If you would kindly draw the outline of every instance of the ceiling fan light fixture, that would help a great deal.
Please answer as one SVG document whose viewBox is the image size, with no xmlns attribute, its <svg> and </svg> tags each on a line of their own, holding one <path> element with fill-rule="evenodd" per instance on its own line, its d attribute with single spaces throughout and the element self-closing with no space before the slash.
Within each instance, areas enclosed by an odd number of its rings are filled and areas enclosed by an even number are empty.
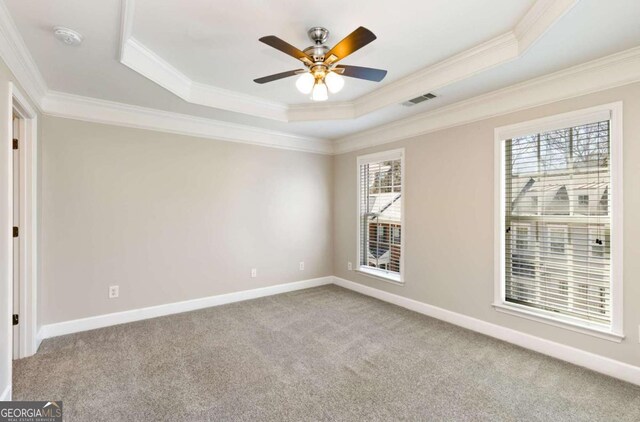
<svg viewBox="0 0 640 422">
<path fill-rule="evenodd" d="M 312 93 L 312 100 L 315 101 L 326 101 L 328 98 L 328 93 L 327 86 L 322 82 L 320 81 L 314 85 Z"/>
<path fill-rule="evenodd" d="M 296 86 L 299 91 L 304 94 L 310 94 L 314 88 L 315 80 L 314 76 L 310 72 L 306 72 L 301 74 L 296 81 Z"/>
<path fill-rule="evenodd" d="M 302 51 L 274 35 L 269 35 L 259 38 L 259 41 L 272 47 L 302 62 L 306 69 L 286 71 L 255 79 L 254 82 L 261 84 L 299 75 L 295 83 L 299 91 L 310 96 L 313 101 L 327 101 L 329 91 L 333 94 L 338 92 L 343 88 L 345 83 L 343 76 L 377 82 L 381 81 L 386 75 L 386 70 L 357 66 L 340 65 L 335 67 L 336 63 L 375 40 L 376 36 L 367 28 L 360 26 L 332 48 L 325 45 L 329 33 L 324 27 L 314 27 L 309 30 L 308 35 L 315 44 Z"/>
<path fill-rule="evenodd" d="M 329 91 L 333 94 L 338 93 L 344 86 L 344 78 L 340 75 L 332 71 L 330 71 L 325 77 L 324 81 Z"/>
</svg>

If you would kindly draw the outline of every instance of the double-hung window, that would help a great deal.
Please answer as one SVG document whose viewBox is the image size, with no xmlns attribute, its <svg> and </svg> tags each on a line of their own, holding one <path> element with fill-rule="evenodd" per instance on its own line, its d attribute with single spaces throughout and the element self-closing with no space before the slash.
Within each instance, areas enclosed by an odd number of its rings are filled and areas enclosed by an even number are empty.
<svg viewBox="0 0 640 422">
<path fill-rule="evenodd" d="M 496 309 L 618 341 L 622 338 L 621 227 L 621 164 L 620 104 L 614 104 L 496 129 L 496 176 L 499 193 L 496 197 L 496 229 Z"/>
<path fill-rule="evenodd" d="M 358 236 L 358 271 L 394 282 L 402 282 L 403 260 L 403 193 L 403 183 L 404 149 L 390 151 L 358 157 L 358 203 L 359 213 Z"/>
</svg>

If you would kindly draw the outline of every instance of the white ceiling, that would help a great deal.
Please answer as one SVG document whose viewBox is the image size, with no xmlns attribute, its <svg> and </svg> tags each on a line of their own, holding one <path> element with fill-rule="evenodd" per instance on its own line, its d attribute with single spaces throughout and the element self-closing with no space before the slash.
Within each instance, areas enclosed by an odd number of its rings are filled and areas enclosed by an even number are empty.
<svg viewBox="0 0 640 422">
<path fill-rule="evenodd" d="M 336 95 L 330 96 L 330 101 L 352 100 L 386 84 L 509 31 L 533 4 L 533 0 L 491 0 L 491 8 L 476 0 L 436 0 L 422 1 L 410 0 L 378 1 L 364 0 L 308 2 L 293 0 L 270 2 L 262 0 L 236 0 L 229 2 L 158 0 L 136 0 L 132 36 L 195 81 L 276 101 L 291 104 L 309 102 L 308 96 L 298 93 L 291 78 L 261 85 L 252 82 L 255 78 L 302 67 L 300 62 L 258 41 L 261 36 L 276 35 L 302 50 L 312 44 L 306 34 L 308 27 L 323 26 L 330 30 L 329 47 L 335 44 L 359 26 L 366 26 L 379 38 L 344 60 L 343 64 L 356 65 L 387 69 L 389 74 L 380 84 L 348 78 L 346 88 Z"/>
<path fill-rule="evenodd" d="M 320 24 L 333 32 L 328 44 L 334 44 L 360 24 L 367 27 L 379 36 L 377 40 L 345 60 L 345 64 L 384 68 L 390 72 L 383 84 L 348 79 L 342 94 L 332 97 L 332 101 L 352 100 L 503 33 L 514 27 L 535 1 L 520 0 L 459 0 L 455 2 L 440 0 L 395 0 L 390 11 L 388 1 L 317 2 L 248 0 L 221 1 L 137 0 L 131 34 L 191 79 L 217 87 L 274 101 L 294 104 L 306 101 L 295 89 L 292 78 L 261 86 L 252 83 L 253 78 L 296 68 L 297 61 L 257 41 L 260 36 L 274 34 L 301 48 L 309 44 L 305 33 L 307 27 Z M 188 103 L 119 62 L 122 2 L 118 0 L 4 0 L 12 17 L 50 90 L 304 135 L 337 138 L 442 106 L 570 66 L 640 45 L 640 0 L 581 0 L 561 18 L 520 58 L 436 89 L 437 99 L 409 108 L 395 104 L 354 119 L 334 121 L 282 122 Z M 80 47 L 68 47 L 53 38 L 51 28 L 55 25 L 68 26 L 82 33 L 86 39 Z"/>
</svg>

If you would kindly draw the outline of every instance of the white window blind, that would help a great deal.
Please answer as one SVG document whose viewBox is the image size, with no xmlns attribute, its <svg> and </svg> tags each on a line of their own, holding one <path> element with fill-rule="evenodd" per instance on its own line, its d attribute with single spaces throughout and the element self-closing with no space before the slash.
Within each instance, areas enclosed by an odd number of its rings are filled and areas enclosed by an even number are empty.
<svg viewBox="0 0 640 422">
<path fill-rule="evenodd" d="M 402 268 L 402 240 L 403 236 L 402 219 L 402 168 L 403 162 L 401 149 L 385 153 L 359 157 L 359 270 L 370 270 L 378 275 L 399 281 Z"/>
<path fill-rule="evenodd" d="M 504 142 L 505 222 L 504 262 L 505 266 L 504 301 L 557 314 L 578 320 L 610 327 L 612 320 L 611 238 L 611 187 L 610 120 L 604 120 L 510 139 Z"/>
</svg>

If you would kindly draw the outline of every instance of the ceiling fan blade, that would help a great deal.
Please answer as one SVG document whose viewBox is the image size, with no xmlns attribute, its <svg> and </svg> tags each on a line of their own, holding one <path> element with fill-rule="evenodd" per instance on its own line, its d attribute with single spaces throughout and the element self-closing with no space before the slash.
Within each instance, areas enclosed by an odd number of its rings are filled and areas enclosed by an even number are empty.
<svg viewBox="0 0 640 422">
<path fill-rule="evenodd" d="M 310 57 L 306 54 L 300 50 L 281 39 L 273 35 L 265 36 L 258 40 L 297 59 L 302 61 L 306 64 L 311 64 L 313 63 Z"/>
<path fill-rule="evenodd" d="M 382 81 L 386 75 L 388 71 L 379 69 L 364 67 L 356 66 L 340 65 L 333 69 L 338 73 L 340 73 L 344 76 L 378 82 Z"/>
<path fill-rule="evenodd" d="M 336 45 L 325 55 L 325 63 L 331 64 L 343 59 L 349 55 L 373 41 L 377 38 L 371 31 L 364 27 L 359 27 Z"/>
<path fill-rule="evenodd" d="M 304 70 L 301 70 L 297 69 L 299 70 L 293 70 L 285 72 L 274 74 L 256 79 L 254 79 L 254 82 L 261 84 L 293 76 L 299 73 L 304 72 Z"/>
</svg>

